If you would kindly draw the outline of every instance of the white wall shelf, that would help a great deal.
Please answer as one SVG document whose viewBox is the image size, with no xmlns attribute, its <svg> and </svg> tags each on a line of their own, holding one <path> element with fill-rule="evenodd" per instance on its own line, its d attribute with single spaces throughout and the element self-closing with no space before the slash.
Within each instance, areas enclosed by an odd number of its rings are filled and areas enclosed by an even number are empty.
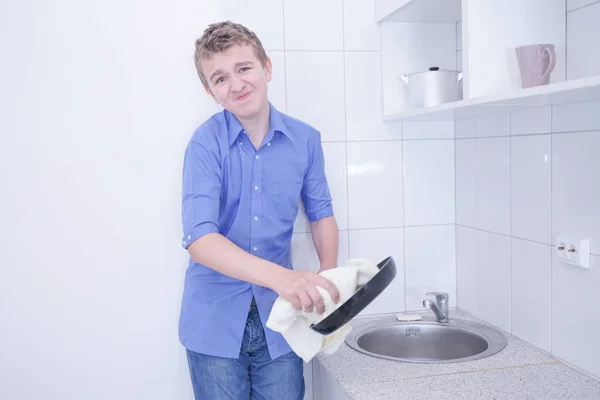
<svg viewBox="0 0 600 400">
<path fill-rule="evenodd" d="M 560 85 L 566 81 L 566 0 L 375 0 L 375 21 L 381 25 L 382 101 L 382 114 L 385 121 L 400 118 L 443 118 L 448 110 L 452 116 L 455 110 L 472 109 L 471 105 L 494 104 L 509 99 L 529 99 L 547 91 L 570 92 L 578 83 Z M 408 101 L 409 88 L 398 79 L 400 75 L 427 71 L 432 65 L 442 69 L 457 70 L 463 73 L 462 90 L 462 101 L 421 110 L 411 110 Z M 554 45 L 557 63 L 550 76 L 550 83 L 547 87 L 528 90 L 521 90 L 521 76 L 515 50 L 519 45 L 548 44 Z"/>
<path fill-rule="evenodd" d="M 426 23 L 457 22 L 461 20 L 461 0 L 376 0 L 375 5 L 376 22 L 421 22 Z"/>
<path fill-rule="evenodd" d="M 407 120 L 451 120 L 478 115 L 482 111 L 493 107 L 512 106 L 529 106 L 552 105 L 587 101 L 600 100 L 600 75 L 592 77 L 565 81 L 542 86 L 468 99 L 432 107 L 409 111 L 393 115 L 383 116 L 384 121 Z"/>
</svg>

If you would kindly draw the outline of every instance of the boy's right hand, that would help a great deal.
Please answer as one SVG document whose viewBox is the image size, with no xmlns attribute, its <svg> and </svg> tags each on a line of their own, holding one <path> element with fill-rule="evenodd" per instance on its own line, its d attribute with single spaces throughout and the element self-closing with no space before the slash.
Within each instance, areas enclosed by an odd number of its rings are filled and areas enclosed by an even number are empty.
<svg viewBox="0 0 600 400">
<path fill-rule="evenodd" d="M 288 301 L 298 310 L 303 310 L 310 313 L 315 307 L 319 314 L 323 314 L 325 310 L 323 299 L 316 287 L 318 286 L 326 290 L 336 305 L 339 301 L 339 294 L 337 289 L 332 282 L 318 274 L 313 272 L 286 270 L 287 272 L 284 277 L 275 290 L 282 298 Z"/>
</svg>

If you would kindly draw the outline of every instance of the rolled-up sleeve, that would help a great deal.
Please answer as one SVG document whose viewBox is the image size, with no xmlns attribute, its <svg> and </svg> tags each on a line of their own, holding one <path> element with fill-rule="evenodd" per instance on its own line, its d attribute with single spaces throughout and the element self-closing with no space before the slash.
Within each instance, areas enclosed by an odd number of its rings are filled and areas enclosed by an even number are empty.
<svg viewBox="0 0 600 400">
<path fill-rule="evenodd" d="M 332 199 L 325 173 L 324 156 L 321 141 L 321 135 L 318 133 L 309 140 L 308 146 L 309 156 L 308 166 L 301 193 L 301 197 L 304 205 L 306 214 L 309 221 L 313 222 L 333 215 Z"/>
<path fill-rule="evenodd" d="M 182 187 L 182 216 L 183 234 L 182 245 L 185 249 L 196 240 L 209 233 L 219 232 L 219 217 L 221 186 L 221 170 L 220 159 L 216 140 L 205 134 L 195 136 L 187 146 L 184 157 Z"/>
</svg>

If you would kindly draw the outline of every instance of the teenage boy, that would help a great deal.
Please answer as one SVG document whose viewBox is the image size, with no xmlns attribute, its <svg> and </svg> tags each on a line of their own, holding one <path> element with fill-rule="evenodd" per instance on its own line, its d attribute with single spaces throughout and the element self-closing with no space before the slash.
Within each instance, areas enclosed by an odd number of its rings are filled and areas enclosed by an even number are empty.
<svg viewBox="0 0 600 400">
<path fill-rule="evenodd" d="M 267 83 L 271 80 L 272 64 L 256 35 L 244 26 L 227 21 L 209 25 L 195 45 L 195 66 L 206 92 L 225 109 L 214 115 L 196 129 L 187 147 L 184 158 L 182 203 L 183 245 L 189 252 L 190 260 L 186 273 L 179 329 L 180 340 L 186 349 L 191 377 L 196 399 L 302 399 L 304 395 L 303 362 L 291 349 L 281 334 L 267 329 L 265 324 L 277 295 L 289 301 L 299 310 L 324 312 L 323 300 L 315 287 L 323 287 L 337 303 L 340 296 L 332 283 L 314 272 L 292 270 L 290 248 L 293 227 L 301 199 L 311 225 L 312 237 L 320 262 L 320 271 L 336 267 L 338 252 L 338 228 L 333 213 L 331 197 L 324 170 L 324 161 L 320 133 L 309 125 L 277 111 L 268 100 Z"/>
</svg>

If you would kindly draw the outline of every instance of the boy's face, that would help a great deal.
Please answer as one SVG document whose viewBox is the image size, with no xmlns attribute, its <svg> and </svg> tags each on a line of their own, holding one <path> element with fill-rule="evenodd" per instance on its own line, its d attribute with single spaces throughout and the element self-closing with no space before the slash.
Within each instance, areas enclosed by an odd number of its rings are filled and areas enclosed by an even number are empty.
<svg viewBox="0 0 600 400">
<path fill-rule="evenodd" d="M 256 56 L 251 46 L 245 46 L 234 45 L 224 52 L 215 54 L 208 59 L 202 61 L 202 71 L 208 83 L 206 90 L 219 103 L 226 109 L 239 117 L 251 117 L 257 114 L 267 102 L 267 84 L 271 79 L 271 63 L 268 57 L 263 67 Z"/>
</svg>

